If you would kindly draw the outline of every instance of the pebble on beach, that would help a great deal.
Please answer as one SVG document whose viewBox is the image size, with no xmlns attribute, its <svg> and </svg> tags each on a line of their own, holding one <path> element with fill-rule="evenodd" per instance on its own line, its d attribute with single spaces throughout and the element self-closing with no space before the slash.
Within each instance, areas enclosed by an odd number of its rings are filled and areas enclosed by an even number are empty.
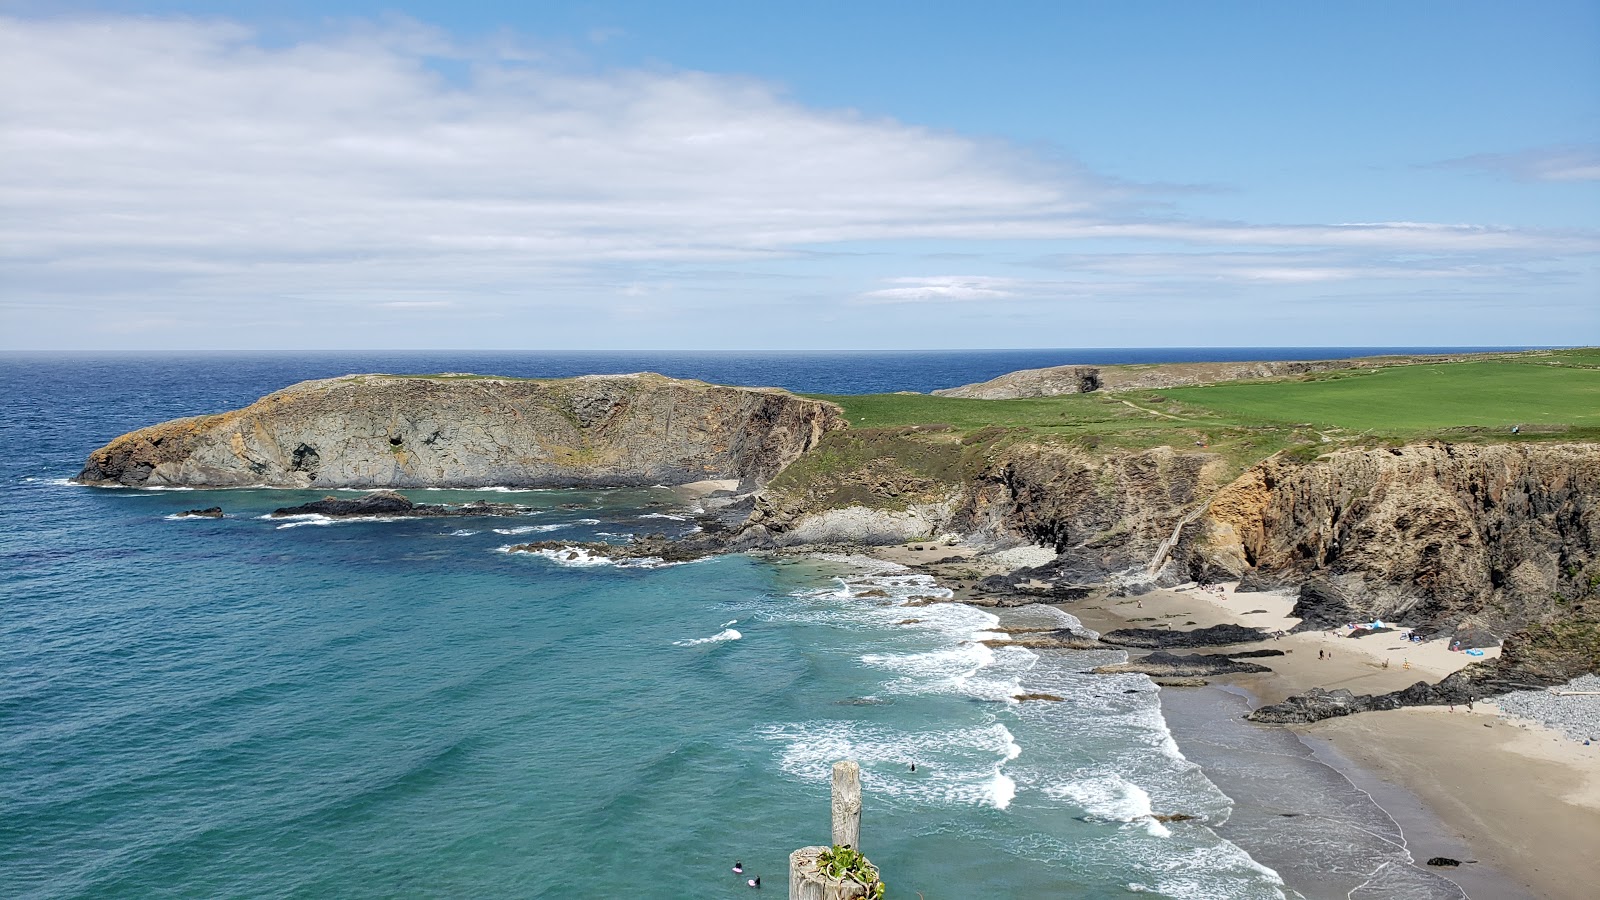
<svg viewBox="0 0 1600 900">
<path fill-rule="evenodd" d="M 1600 735 L 1600 693 L 1560 696 L 1548 690 L 1516 691 L 1494 699 L 1505 715 L 1538 722 L 1563 733 L 1580 743 Z M 1552 690 L 1560 691 L 1600 692 L 1600 675 L 1584 675 Z"/>
</svg>

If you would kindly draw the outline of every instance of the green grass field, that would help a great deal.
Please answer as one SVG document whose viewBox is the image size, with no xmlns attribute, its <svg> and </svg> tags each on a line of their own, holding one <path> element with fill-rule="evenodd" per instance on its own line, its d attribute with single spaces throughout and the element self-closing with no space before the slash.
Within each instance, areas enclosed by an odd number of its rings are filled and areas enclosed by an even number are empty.
<svg viewBox="0 0 1600 900">
<path fill-rule="evenodd" d="M 1202 445 L 1245 466 L 1280 450 L 1296 448 L 1312 454 L 1340 445 L 1382 444 L 1436 438 L 1458 441 L 1571 439 L 1600 440 L 1600 350 L 1584 349 L 1515 355 L 1456 363 L 1397 365 L 1389 368 L 1322 373 L 1295 379 L 1016 400 L 978 400 L 915 394 L 816 396 L 840 404 L 854 429 L 902 429 L 914 426 L 948 426 L 951 438 L 999 427 L 1022 437 L 1075 441 L 1093 449 Z"/>
<path fill-rule="evenodd" d="M 1513 362 L 1468 362 L 1451 364 L 1404 366 L 1299 381 L 1225 384 L 1163 390 L 1155 393 L 1181 405 L 1232 419 L 1265 423 L 1310 423 L 1316 426 L 1391 435 L 1404 435 L 1477 426 L 1508 430 L 1515 425 L 1562 425 L 1577 428 L 1600 426 L 1600 369 Z"/>
</svg>

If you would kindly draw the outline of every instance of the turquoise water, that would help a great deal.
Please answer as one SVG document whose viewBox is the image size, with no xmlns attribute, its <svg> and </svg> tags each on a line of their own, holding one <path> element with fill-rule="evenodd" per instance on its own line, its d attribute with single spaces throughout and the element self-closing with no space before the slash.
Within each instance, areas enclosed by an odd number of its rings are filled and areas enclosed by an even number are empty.
<svg viewBox="0 0 1600 900">
<path fill-rule="evenodd" d="M 842 757 L 861 761 L 867 798 L 862 841 L 898 896 L 953 897 L 1277 897 L 1279 879 L 1199 822 L 1159 826 L 1148 812 L 1181 812 L 1223 822 L 1232 804 L 1171 743 L 1153 688 L 1143 676 L 1085 676 L 1107 654 L 1039 654 L 977 643 L 998 618 L 964 606 L 901 607 L 907 597 L 940 592 L 929 580 L 851 559 L 785 561 L 733 556 L 674 566 L 577 565 L 502 549 L 527 538 L 617 539 L 632 532 L 691 529 L 670 491 L 411 492 L 416 499 L 453 502 L 480 497 L 535 506 L 526 518 L 327 522 L 260 518 L 317 493 L 102 490 L 66 485 L 87 451 L 129 426 L 229 405 L 294 379 L 258 385 L 225 359 L 160 369 L 135 361 L 38 368 L 6 363 L 0 593 L 0 894 L 9 897 L 712 897 L 744 891 L 728 868 L 736 858 L 781 892 L 788 851 L 828 837 L 828 766 Z M 223 520 L 175 520 L 173 513 L 217 504 L 228 512 Z M 1061 624 L 1064 614 L 1031 609 L 1007 624 Z M 1058 694 L 1068 702 L 1008 702 L 1020 690 Z"/>
</svg>

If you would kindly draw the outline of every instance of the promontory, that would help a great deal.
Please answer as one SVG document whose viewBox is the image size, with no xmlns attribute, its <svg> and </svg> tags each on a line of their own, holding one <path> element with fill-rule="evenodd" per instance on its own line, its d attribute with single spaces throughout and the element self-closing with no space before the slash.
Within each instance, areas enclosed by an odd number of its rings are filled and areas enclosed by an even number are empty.
<svg viewBox="0 0 1600 900">
<path fill-rule="evenodd" d="M 818 443 L 826 432 L 845 426 L 837 406 L 780 390 L 721 386 L 645 373 L 556 379 L 520 379 L 463 375 L 406 376 L 354 375 L 300 383 L 275 392 L 240 410 L 168 421 L 126 434 L 93 452 L 76 480 L 88 485 L 224 487 L 263 485 L 286 487 L 347 488 L 628 486 L 733 479 L 762 483 Z"/>
</svg>

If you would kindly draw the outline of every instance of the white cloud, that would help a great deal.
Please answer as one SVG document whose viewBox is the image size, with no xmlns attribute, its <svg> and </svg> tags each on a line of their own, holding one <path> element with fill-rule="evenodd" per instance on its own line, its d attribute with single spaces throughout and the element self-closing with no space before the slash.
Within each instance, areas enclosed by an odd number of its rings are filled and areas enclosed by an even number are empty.
<svg viewBox="0 0 1600 900">
<path fill-rule="evenodd" d="M 1106 189 L 975 140 L 844 112 L 807 109 L 757 82 L 690 72 L 619 72 L 584 76 L 500 60 L 414 26 L 268 49 L 235 24 L 210 22 L 118 19 L 101 21 L 6 21 L 0 28 L 0 77 L 6 82 L 0 200 L 10 212 L 4 237 L 12 259 L 37 264 L 64 259 L 180 271 L 192 266 L 324 265 L 334 261 L 492 260 L 522 269 L 598 260 L 730 259 L 781 253 L 800 245 L 911 235 L 933 226 L 975 236 L 1087 210 Z M 428 66 L 442 54 L 466 59 L 474 73 L 468 84 L 452 84 Z"/>
<path fill-rule="evenodd" d="M 373 340 L 426 340 L 384 323 L 512 318 L 521 310 L 576 309 L 603 297 L 616 317 L 763 302 L 801 310 L 855 296 L 855 310 L 890 315 L 909 303 L 1007 303 L 1127 295 L 1184 276 L 1273 283 L 1354 280 L 1392 269 L 1451 277 L 1503 270 L 1521 256 L 1594 253 L 1600 244 L 1593 233 L 1414 222 L 1273 225 L 1130 217 L 1136 191 L 996 142 L 797 103 L 770 85 L 737 77 L 668 70 L 588 71 L 497 36 L 491 44 L 466 44 L 415 22 L 365 26 L 287 44 L 268 42 L 240 24 L 219 20 L 98 17 L 0 20 L 0 311 L 12 345 L 27 346 L 28 332 L 73 335 L 85 324 L 109 332 L 145 333 L 154 322 L 185 327 L 195 343 L 228 326 L 245 342 L 261 321 L 373 329 Z M 926 241 L 937 251 L 981 249 L 1016 240 L 1078 241 L 1171 251 L 1175 247 L 1224 248 L 1222 254 L 1124 254 L 1120 263 L 1106 256 L 1078 282 L 975 276 L 880 277 L 908 270 L 903 260 L 801 268 L 800 261 L 855 242 Z M 549 341 L 573 341 L 584 320 L 548 316 L 529 331 Z M 814 279 L 804 287 L 755 282 L 782 277 Z M 1429 258 L 1433 268 L 1392 260 L 1407 253 Z"/>
<path fill-rule="evenodd" d="M 1015 289 L 1020 283 L 1017 279 L 985 276 L 934 276 L 930 277 L 901 277 L 884 280 L 897 286 L 865 292 L 860 297 L 870 302 L 902 303 L 906 302 L 992 300 L 1011 298 L 1017 296 Z"/>
</svg>

